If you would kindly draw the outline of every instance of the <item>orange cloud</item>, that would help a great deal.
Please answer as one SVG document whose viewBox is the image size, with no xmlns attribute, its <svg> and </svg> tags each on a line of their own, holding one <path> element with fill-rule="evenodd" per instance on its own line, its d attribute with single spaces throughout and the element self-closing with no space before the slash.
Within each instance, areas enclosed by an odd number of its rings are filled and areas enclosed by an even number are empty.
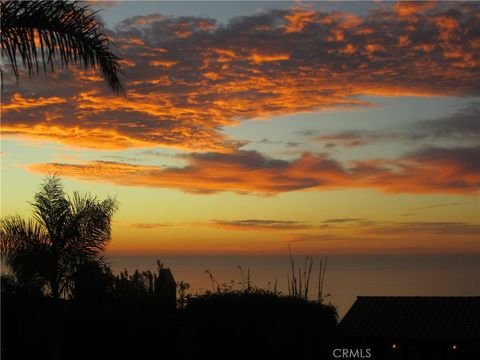
<svg viewBox="0 0 480 360">
<path fill-rule="evenodd" d="M 149 65 L 154 66 L 161 66 L 167 68 L 169 68 L 177 64 L 178 63 L 177 61 L 159 60 L 153 60 L 149 62 Z"/>
<path fill-rule="evenodd" d="M 476 95 L 480 90 L 478 79 L 480 64 L 478 57 L 479 32 L 475 28 L 480 11 L 479 3 L 424 5 L 402 3 L 393 7 L 380 7 L 364 17 L 340 12 L 327 13 L 313 10 L 285 9 L 239 18 L 224 26 L 217 26 L 214 20 L 194 17 L 174 18 L 156 14 L 131 18 L 123 21 L 112 33 L 124 63 L 128 65 L 126 82 L 127 98 L 117 98 L 107 94 L 103 83 L 80 71 L 56 74 L 48 79 L 22 81 L 20 89 L 7 81 L 2 96 L 2 134 L 35 137 L 84 147 L 110 149 L 133 147 L 166 146 L 199 151 L 235 152 L 245 142 L 226 137 L 222 129 L 247 119 L 268 119 L 274 116 L 330 109 L 370 105 L 359 99 L 359 95 L 397 96 Z M 188 37 L 177 36 L 188 31 Z"/>
<path fill-rule="evenodd" d="M 436 5 L 434 1 L 399 1 L 394 4 L 394 8 L 398 15 L 402 17 L 408 17 L 411 15 L 417 14 L 432 8 Z"/>
<path fill-rule="evenodd" d="M 2 104 L 1 108 L 2 114 L 4 114 L 10 111 L 18 111 L 24 109 L 29 109 L 51 105 L 56 105 L 61 104 L 67 102 L 67 99 L 56 96 L 46 98 L 42 97 L 30 98 L 26 98 L 18 93 L 14 93 L 10 100 L 8 104 Z"/>
<path fill-rule="evenodd" d="M 45 163 L 26 166 L 29 171 L 44 173 L 56 172 L 60 175 L 84 180 L 103 181 L 126 186 L 141 186 L 180 189 L 184 191 L 198 193 L 211 193 L 227 191 L 242 194 L 276 194 L 286 192 L 304 190 L 321 190 L 364 188 L 393 193 L 437 193 L 476 194 L 480 183 L 480 166 L 478 162 L 478 148 L 464 148 L 448 149 L 428 148 L 395 160 L 375 160 L 354 162 L 351 166 L 347 166 L 320 154 L 305 153 L 298 159 L 291 161 L 268 158 L 255 151 L 241 151 L 223 154 L 215 153 L 199 153 L 181 156 L 189 163 L 184 167 L 171 167 L 165 168 L 153 166 L 135 165 L 124 163 L 96 161 L 80 164 Z"/>
<path fill-rule="evenodd" d="M 287 54 L 257 54 L 255 53 L 251 55 L 251 59 L 254 63 L 259 64 L 266 62 L 268 62 L 285 61 L 289 59 L 289 55 Z"/>
<path fill-rule="evenodd" d="M 312 21 L 317 13 L 316 11 L 304 11 L 300 10 L 284 15 L 287 22 L 285 26 L 285 32 L 287 33 L 300 32 L 304 29 L 306 25 Z"/>
<path fill-rule="evenodd" d="M 381 45 L 377 44 L 367 44 L 365 47 L 366 52 L 371 53 L 373 53 L 383 51 L 387 50 Z"/>
<path fill-rule="evenodd" d="M 147 141 L 140 141 L 139 139 L 120 134 L 114 131 L 109 131 L 102 128 L 85 129 L 80 127 L 72 127 L 52 126 L 41 124 L 30 126 L 20 124 L 16 126 L 2 125 L 2 135 L 7 136 L 15 136 L 50 141 L 56 141 L 64 144 L 70 147 L 77 148 L 90 148 L 110 150 L 113 149 L 124 149 L 134 147 L 146 147 L 152 145 Z M 106 146 L 101 146 L 103 142 Z"/>
</svg>

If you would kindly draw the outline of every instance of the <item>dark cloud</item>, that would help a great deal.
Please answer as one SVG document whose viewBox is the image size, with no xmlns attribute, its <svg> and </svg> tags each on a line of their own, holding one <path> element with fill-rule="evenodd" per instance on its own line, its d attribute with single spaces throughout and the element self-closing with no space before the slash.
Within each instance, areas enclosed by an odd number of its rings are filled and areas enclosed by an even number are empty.
<svg viewBox="0 0 480 360">
<path fill-rule="evenodd" d="M 316 141 L 325 142 L 325 147 L 329 148 L 337 146 L 351 147 L 355 147 L 367 145 L 381 141 L 389 140 L 400 137 L 398 134 L 380 132 L 362 131 L 358 130 L 356 131 L 345 131 L 317 136 L 313 138 Z"/>
<path fill-rule="evenodd" d="M 419 150 L 410 154 L 405 157 L 406 160 L 425 164 L 426 167 L 443 168 L 444 175 L 451 177 L 452 182 L 454 182 L 463 175 L 470 175 L 474 178 L 480 175 L 480 147 L 458 148 L 441 148 L 433 147 Z M 462 184 L 458 182 L 458 186 L 462 186 Z"/>
<path fill-rule="evenodd" d="M 312 226 L 304 222 L 293 221 L 275 220 L 269 220 L 249 219 L 247 220 L 235 220 L 231 221 L 221 220 L 213 220 L 214 225 L 217 227 L 234 230 L 245 230 L 254 231 L 258 230 L 265 231 L 281 230 L 304 229 L 308 229 Z"/>
<path fill-rule="evenodd" d="M 435 204 L 427 206 L 418 207 L 407 209 L 410 210 L 423 210 L 435 208 L 444 207 L 448 207 L 462 205 L 459 203 L 444 203 L 440 204 Z"/>
<path fill-rule="evenodd" d="M 358 175 L 363 186 L 368 186 L 380 188 L 388 192 L 398 193 L 402 192 L 413 193 L 422 193 L 428 188 L 430 192 L 456 192 L 461 189 L 473 194 L 477 193 L 480 179 L 479 147 L 465 148 L 440 148 L 433 147 L 417 150 L 398 159 L 381 161 L 377 160 L 356 161 L 356 167 L 350 170 Z"/>
<path fill-rule="evenodd" d="M 322 242 L 329 243 L 331 242 L 340 243 L 344 242 L 349 243 L 353 242 L 356 243 L 364 244 L 367 242 L 373 242 L 376 240 L 373 238 L 353 235 L 349 234 L 331 233 L 323 233 L 319 234 L 313 233 L 300 233 L 296 234 L 290 234 L 286 242 L 292 243 L 301 242 Z"/>
<path fill-rule="evenodd" d="M 314 232 L 290 234 L 288 240 L 293 242 L 308 241 L 315 241 L 322 242 L 327 241 L 363 242 L 384 242 L 393 239 L 398 240 L 401 236 L 404 240 L 412 240 L 413 242 L 437 240 L 460 239 L 460 238 L 474 240 L 478 239 L 480 232 L 480 228 L 478 224 L 466 222 L 439 222 L 431 221 L 403 222 L 369 221 L 366 223 L 351 223 L 348 228 L 334 228 L 321 232 Z"/>
<path fill-rule="evenodd" d="M 453 236 L 456 235 L 480 235 L 480 227 L 477 225 L 465 222 L 400 222 L 398 223 L 388 223 L 374 227 L 369 229 L 368 232 L 372 234 L 401 234 L 414 233 L 420 235 L 424 234 L 449 235 Z"/>
<path fill-rule="evenodd" d="M 131 162 L 142 161 L 143 159 L 128 157 L 123 156 L 119 155 L 102 155 L 104 156 L 100 156 L 100 158 L 105 159 L 124 162 Z"/>
<path fill-rule="evenodd" d="M 363 221 L 365 219 L 361 218 L 334 218 L 332 219 L 328 219 L 323 221 L 323 223 L 328 223 L 326 224 L 333 223 L 346 223 Z"/>
<path fill-rule="evenodd" d="M 414 125 L 415 128 L 433 137 L 440 137 L 445 138 L 458 137 L 463 139 L 472 137 L 478 141 L 480 134 L 480 102 L 472 102 L 456 111 L 451 115 L 438 119 L 417 121 Z"/>
<path fill-rule="evenodd" d="M 318 135 L 318 131 L 307 130 L 299 133 L 299 135 L 310 137 L 315 141 L 321 142 L 325 144 L 325 148 L 331 148 L 336 146 L 351 147 L 363 146 L 381 142 L 399 141 L 406 142 L 433 141 L 437 139 L 446 140 L 455 140 L 463 143 L 467 142 L 477 144 L 479 144 L 480 130 L 480 104 L 477 102 L 472 102 L 447 116 L 436 119 L 424 120 L 419 120 L 411 122 L 405 127 L 400 127 L 395 131 L 377 131 L 351 130 Z"/>
<path fill-rule="evenodd" d="M 137 153 L 140 155 L 157 158 L 173 158 L 177 156 L 170 154 L 169 154 L 165 152 L 152 150 L 144 150 Z"/>
<path fill-rule="evenodd" d="M 274 144 L 285 145 L 285 147 L 290 148 L 294 148 L 302 145 L 304 143 L 289 141 L 291 142 L 281 141 L 277 140 L 277 141 L 269 139 L 270 138 L 262 138 L 261 140 L 255 141 L 256 143 L 261 144 Z"/>
</svg>

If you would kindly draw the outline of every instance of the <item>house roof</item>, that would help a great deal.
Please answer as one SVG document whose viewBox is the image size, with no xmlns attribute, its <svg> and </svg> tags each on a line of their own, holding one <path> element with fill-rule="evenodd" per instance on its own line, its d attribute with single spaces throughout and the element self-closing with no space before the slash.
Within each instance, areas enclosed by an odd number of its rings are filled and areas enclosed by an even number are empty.
<svg viewBox="0 0 480 360">
<path fill-rule="evenodd" d="M 387 338 L 433 339 L 437 338 L 450 339 L 465 339 L 480 338 L 480 297 L 366 297 L 360 296 L 356 301 L 339 324 L 339 329 L 345 336 L 360 337 Z"/>
</svg>

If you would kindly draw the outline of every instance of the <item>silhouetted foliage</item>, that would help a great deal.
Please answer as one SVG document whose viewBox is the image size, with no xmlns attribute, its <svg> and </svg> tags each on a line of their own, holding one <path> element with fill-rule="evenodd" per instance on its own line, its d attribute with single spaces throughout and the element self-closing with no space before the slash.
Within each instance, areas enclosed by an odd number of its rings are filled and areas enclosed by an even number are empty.
<svg viewBox="0 0 480 360">
<path fill-rule="evenodd" d="M 19 76 L 18 63 L 21 59 L 23 66 L 31 76 L 40 72 L 40 67 L 45 74 L 49 68 L 53 73 L 57 61 L 60 61 L 62 68 L 72 63 L 88 68 L 99 68 L 102 75 L 110 88 L 117 93 L 123 91 L 122 85 L 118 77 L 122 70 L 118 61 L 118 57 L 111 52 L 108 38 L 102 31 L 102 26 L 88 6 L 80 6 L 78 2 L 56 1 L 0 1 L 0 8 L 2 17 L 0 38 L 2 58 L 7 59 L 15 76 L 18 81 Z"/>
<path fill-rule="evenodd" d="M 101 201 L 89 194 L 81 195 L 75 191 L 70 198 L 64 193 L 62 184 L 59 178 L 55 176 L 50 176 L 45 179 L 39 192 L 35 194 L 32 204 L 34 219 L 25 220 L 18 216 L 3 217 L 0 222 L 0 240 L 2 260 L 11 268 L 12 273 L 20 284 L 26 287 L 42 289 L 47 289 L 53 298 L 58 299 L 62 294 L 68 295 L 73 288 L 74 278 L 79 270 L 88 263 L 98 263 L 102 261 L 104 249 L 111 237 L 111 219 L 118 206 L 116 200 L 110 197 Z"/>
<path fill-rule="evenodd" d="M 178 297 L 177 308 L 172 308 L 170 303 L 164 301 L 162 289 L 168 285 L 160 280 L 162 268 L 160 262 L 156 272 L 135 270 L 132 274 L 125 270 L 114 275 L 109 267 L 95 262 L 86 262 L 76 273 L 71 299 L 60 301 L 60 308 L 52 306 L 52 300 L 38 291 L 37 296 L 26 296 L 10 278 L 2 286 L 2 314 L 6 314 L 3 325 L 6 331 L 2 331 L 2 349 L 5 359 L 25 359 L 35 357 L 51 358 L 59 350 L 58 358 L 81 359 L 94 357 L 115 358 L 144 358 L 151 357 L 188 359 L 207 356 L 211 359 L 273 358 L 288 355 L 293 358 L 307 358 L 316 359 L 335 332 L 337 315 L 334 307 L 255 287 L 249 278 L 247 287 L 236 290 L 233 283 L 227 283 L 203 294 L 188 294 L 189 284 L 181 281 L 177 283 Z M 61 333 L 52 318 L 59 315 L 61 320 Z M 33 331 L 40 331 L 40 335 L 35 336 Z"/>
<path fill-rule="evenodd" d="M 109 295 L 118 301 L 127 302 L 131 304 L 135 303 L 142 304 L 149 302 L 156 303 L 159 307 L 174 309 L 176 308 L 176 284 L 173 279 L 166 278 L 165 274 L 171 274 L 169 269 L 164 269 L 162 262 L 157 261 L 157 272 L 135 270 L 131 275 L 126 269 L 114 276 L 109 268 L 105 268 L 105 272 L 110 280 L 110 291 Z"/>
<path fill-rule="evenodd" d="M 200 353 L 208 353 L 211 348 L 216 349 L 212 357 L 220 359 L 228 354 L 230 358 L 283 358 L 287 357 L 295 359 L 319 358 L 319 354 L 325 350 L 329 340 L 334 336 L 337 319 L 336 309 L 332 306 L 291 296 L 282 295 L 272 291 L 251 287 L 247 289 L 221 291 L 193 297 L 188 301 L 184 314 L 186 336 L 191 343 L 191 348 Z M 190 352 L 190 357 L 194 356 L 195 352 Z"/>
</svg>

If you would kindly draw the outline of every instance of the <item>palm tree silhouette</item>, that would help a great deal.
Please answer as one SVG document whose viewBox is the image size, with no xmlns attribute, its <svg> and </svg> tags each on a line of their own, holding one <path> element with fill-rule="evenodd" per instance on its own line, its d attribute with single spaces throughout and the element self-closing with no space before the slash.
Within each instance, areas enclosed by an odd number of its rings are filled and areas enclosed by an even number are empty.
<svg viewBox="0 0 480 360">
<path fill-rule="evenodd" d="M 34 200 L 31 204 L 33 208 L 33 218 L 27 221 L 18 216 L 10 216 L 0 220 L 0 239 L 2 260 L 9 266 L 15 276 L 21 284 L 34 284 L 49 289 L 52 297 L 57 300 L 64 294 L 68 294 L 74 284 L 75 275 L 83 265 L 94 262 L 102 262 L 104 249 L 111 237 L 111 219 L 118 207 L 117 201 L 110 197 L 100 201 L 90 194 L 82 195 L 75 191 L 72 197 L 68 197 L 63 190 L 63 186 L 59 178 L 54 175 L 46 177 L 39 192 L 35 194 Z"/>
<path fill-rule="evenodd" d="M 95 17 L 88 6 L 79 6 L 77 2 L 53 1 L 0 1 L 0 9 L 2 18 L 0 38 L 2 58 L 7 60 L 17 80 L 19 80 L 18 53 L 24 68 L 28 71 L 30 77 L 41 72 L 40 68 L 46 74 L 48 67 L 53 72 L 56 64 L 60 61 L 61 68 L 67 67 L 71 63 L 83 66 L 84 69 L 99 68 L 103 77 L 111 89 L 116 93 L 122 92 L 123 88 L 118 76 L 122 71 L 118 57 L 111 52 L 108 39 L 102 31 L 102 26 Z"/>
</svg>

